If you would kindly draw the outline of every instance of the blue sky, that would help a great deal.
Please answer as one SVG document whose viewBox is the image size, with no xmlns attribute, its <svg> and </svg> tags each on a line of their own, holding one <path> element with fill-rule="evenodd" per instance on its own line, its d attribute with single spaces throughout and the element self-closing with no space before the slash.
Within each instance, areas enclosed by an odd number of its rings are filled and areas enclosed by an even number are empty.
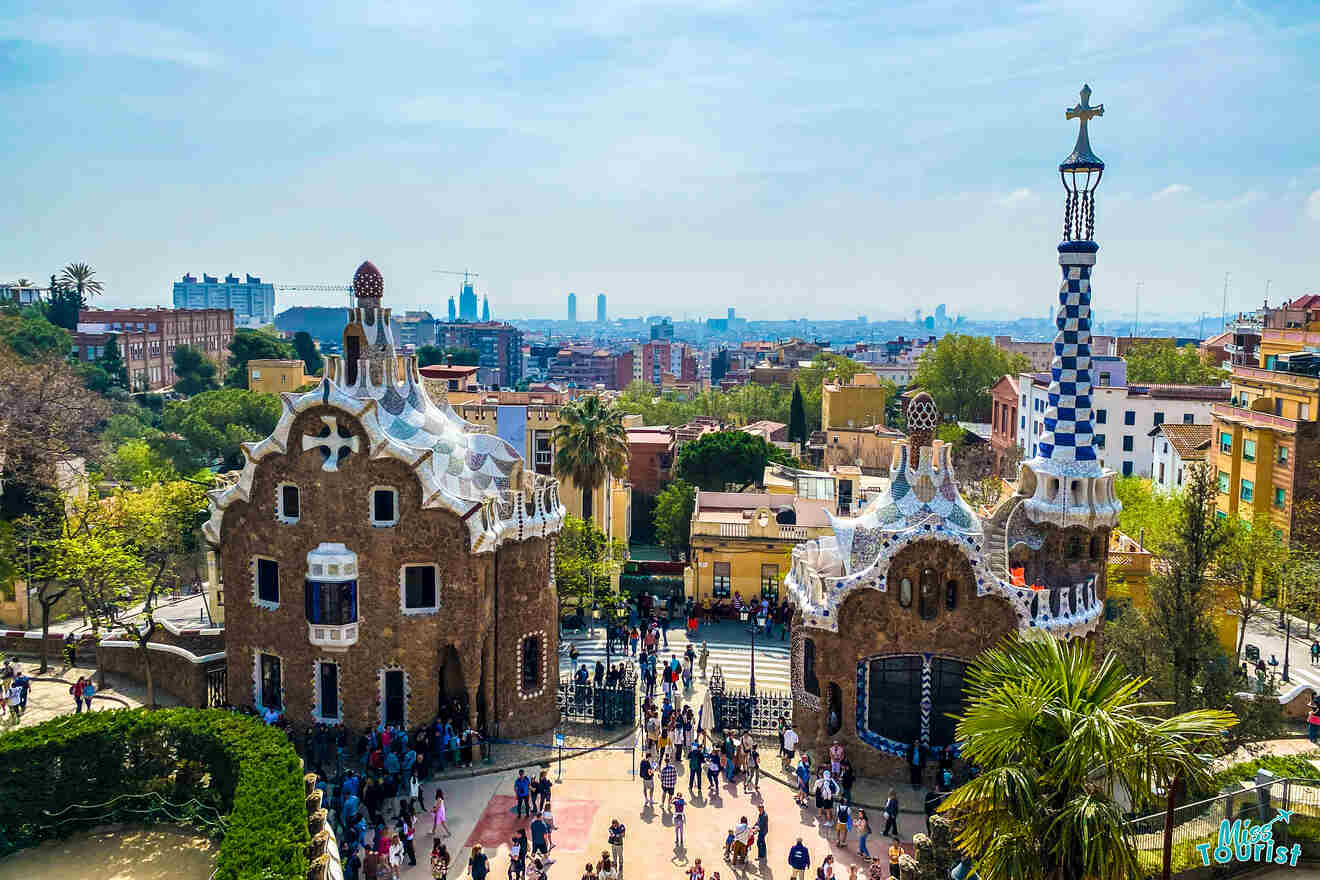
<svg viewBox="0 0 1320 880">
<path fill-rule="evenodd" d="M 568 290 L 589 304 L 605 290 L 612 314 L 714 315 L 729 306 L 760 317 L 907 315 L 940 302 L 969 315 L 1043 314 L 1059 283 L 1054 251 L 1062 223 L 1062 197 L 1056 169 L 1076 136 L 1063 114 L 1087 80 L 1107 114 L 1092 124 L 1092 144 L 1109 165 L 1097 205 L 1096 307 L 1102 315 L 1130 312 L 1136 283 L 1143 281 L 1143 312 L 1218 312 L 1225 271 L 1232 273 L 1230 308 L 1258 305 L 1269 279 L 1272 299 L 1315 291 L 1320 237 L 1319 7 L 1309 4 L 1190 3 L 1161 1 L 879 4 L 721 0 L 605 0 L 525 6 L 494 0 L 468 6 L 412 0 L 368 2 L 0 3 L 0 96 L 7 209 L 0 213 L 0 277 L 41 277 L 72 259 L 93 263 L 116 303 L 167 303 L 170 282 L 185 272 L 250 272 L 280 281 L 344 282 L 364 256 L 382 268 L 391 305 L 443 307 L 454 280 L 431 270 L 475 268 L 498 316 L 561 315 Z"/>
</svg>

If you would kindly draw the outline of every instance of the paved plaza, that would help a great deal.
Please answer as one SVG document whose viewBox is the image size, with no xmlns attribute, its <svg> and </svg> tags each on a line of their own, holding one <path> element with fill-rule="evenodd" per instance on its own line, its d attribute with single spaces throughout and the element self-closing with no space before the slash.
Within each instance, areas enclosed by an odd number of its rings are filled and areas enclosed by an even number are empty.
<svg viewBox="0 0 1320 880">
<path fill-rule="evenodd" d="M 848 878 L 848 866 L 868 867 L 870 863 L 857 855 L 857 835 L 850 832 L 846 848 L 834 846 L 832 825 L 827 832 L 818 825 L 814 811 L 796 807 L 791 790 L 771 779 L 763 779 L 759 793 L 744 793 L 741 782 L 722 783 L 716 798 L 706 791 L 697 796 L 688 791 L 685 771 L 677 788 L 687 799 L 686 846 L 675 846 L 672 813 L 657 806 L 644 807 L 641 785 L 634 777 L 631 751 L 593 753 L 563 762 L 562 781 L 554 785 L 552 796 L 556 827 L 553 838 L 551 877 L 579 878 L 587 861 L 595 862 L 608 850 L 607 828 L 616 817 L 627 827 L 623 876 L 630 878 L 678 878 L 699 857 L 709 879 L 712 869 L 726 877 L 788 878 L 787 851 L 800 836 L 811 853 L 813 869 L 827 854 L 835 856 L 835 877 Z M 451 836 L 444 838 L 454 862 L 449 877 L 463 877 L 472 844 L 480 843 L 491 858 L 492 878 L 507 877 L 509 841 L 515 830 L 527 828 L 528 821 L 513 816 L 515 770 L 475 778 L 443 781 Z M 770 819 L 766 862 L 758 863 L 753 846 L 747 865 L 734 868 L 722 861 L 726 833 L 744 816 L 754 824 L 759 806 L 763 804 Z M 430 816 L 420 817 L 417 838 L 418 866 L 404 868 L 403 876 L 409 880 L 430 878 L 428 855 L 432 844 Z M 912 834 L 925 828 L 920 817 L 903 816 L 899 829 L 909 847 Z M 887 862 L 888 841 L 875 832 L 868 841 L 870 851 Z M 424 786 L 425 805 L 433 804 L 435 783 Z M 551 781 L 557 778 L 558 764 L 550 765 Z M 530 774 L 541 769 L 534 765 L 527 768 Z"/>
</svg>

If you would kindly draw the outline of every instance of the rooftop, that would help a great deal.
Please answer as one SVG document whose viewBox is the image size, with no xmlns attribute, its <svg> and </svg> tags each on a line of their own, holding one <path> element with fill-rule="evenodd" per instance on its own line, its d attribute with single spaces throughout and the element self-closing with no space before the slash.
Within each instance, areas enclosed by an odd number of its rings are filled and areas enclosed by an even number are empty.
<svg viewBox="0 0 1320 880">
<path fill-rule="evenodd" d="M 828 512 L 832 502 L 803 499 L 792 496 L 758 492 L 743 493 L 698 491 L 695 503 L 694 517 L 710 522 L 726 521 L 741 522 L 757 509 L 766 508 L 776 512 L 790 508 L 794 510 L 796 517 L 795 525 L 810 527 L 824 528 L 830 525 Z"/>
<path fill-rule="evenodd" d="M 1151 436 L 1162 434 L 1174 448 L 1184 461 L 1205 461 L 1213 436 L 1213 427 L 1209 425 L 1163 423 L 1150 432 Z"/>
</svg>

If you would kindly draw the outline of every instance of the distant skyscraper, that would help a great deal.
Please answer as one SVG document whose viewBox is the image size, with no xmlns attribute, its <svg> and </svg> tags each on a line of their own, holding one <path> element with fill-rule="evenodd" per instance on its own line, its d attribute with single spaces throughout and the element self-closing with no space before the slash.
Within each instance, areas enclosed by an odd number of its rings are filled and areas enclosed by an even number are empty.
<svg viewBox="0 0 1320 880">
<path fill-rule="evenodd" d="M 491 318 L 488 295 L 487 297 L 483 297 L 482 312 L 482 322 L 490 322 Z"/>
<path fill-rule="evenodd" d="M 456 307 L 454 298 L 451 296 L 448 300 L 448 319 L 451 324 L 456 320 Z"/>
<path fill-rule="evenodd" d="M 606 300 L 606 295 L 602 293 L 597 296 L 596 307 L 596 321 L 599 323 L 605 323 L 607 319 Z"/>
<path fill-rule="evenodd" d="M 459 300 L 459 320 L 471 322 L 476 322 L 478 318 L 477 298 L 471 282 L 465 282 L 462 287 Z"/>
<path fill-rule="evenodd" d="M 237 277 L 229 273 L 221 283 L 220 278 L 204 274 L 201 281 L 189 274 L 173 284 L 173 303 L 176 309 L 233 309 L 234 323 L 239 326 L 273 323 L 275 292 L 273 283 L 263 281 L 258 277 L 247 275 L 242 283 Z"/>
<path fill-rule="evenodd" d="M 577 322 L 577 299 L 575 293 L 569 292 L 567 302 L 567 320 L 573 322 Z"/>
</svg>

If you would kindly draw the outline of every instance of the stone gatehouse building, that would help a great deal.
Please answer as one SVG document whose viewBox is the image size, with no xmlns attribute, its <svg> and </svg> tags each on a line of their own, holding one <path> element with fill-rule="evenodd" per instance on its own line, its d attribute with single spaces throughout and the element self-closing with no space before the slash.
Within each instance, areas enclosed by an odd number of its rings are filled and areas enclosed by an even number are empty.
<svg viewBox="0 0 1320 880">
<path fill-rule="evenodd" d="M 294 723 L 339 722 L 357 730 L 382 722 L 414 726 L 430 721 L 440 704 L 457 700 L 469 707 L 473 723 L 509 737 L 544 730 L 557 723 L 557 607 L 550 546 L 564 516 L 556 481 L 536 474 L 506 441 L 462 420 L 445 402 L 433 402 L 422 386 L 415 356 L 399 357 L 389 327 L 390 310 L 382 307 L 383 278 L 370 262 L 364 262 L 352 279 L 356 305 L 348 310 L 342 357 L 327 357 L 324 377 L 312 392 L 284 394 L 282 418 L 269 438 L 244 446 L 246 463 L 236 484 L 212 493 L 211 516 L 203 531 L 217 553 L 223 582 L 229 702 L 281 710 Z"/>
</svg>

